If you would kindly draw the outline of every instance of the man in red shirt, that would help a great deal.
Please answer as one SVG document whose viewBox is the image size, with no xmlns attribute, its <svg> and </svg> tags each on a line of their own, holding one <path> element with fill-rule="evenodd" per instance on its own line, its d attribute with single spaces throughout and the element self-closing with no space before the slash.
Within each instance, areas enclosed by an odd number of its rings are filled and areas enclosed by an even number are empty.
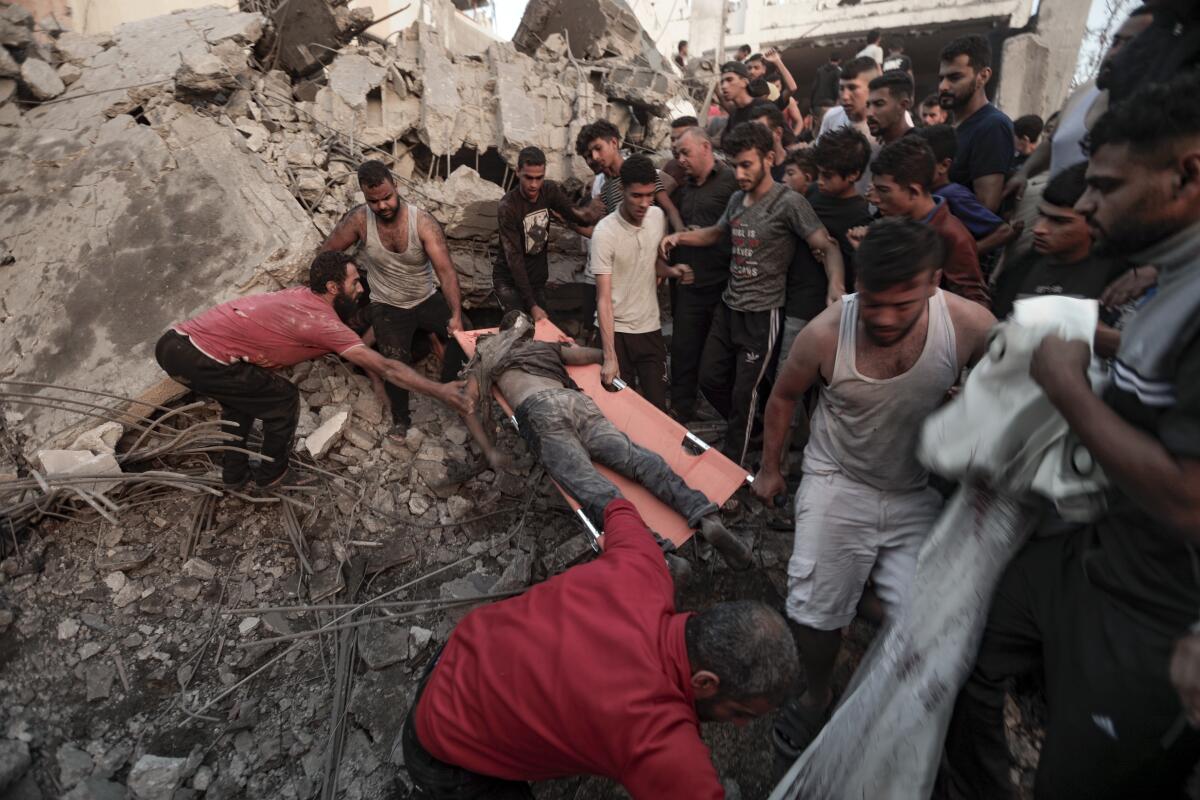
<svg viewBox="0 0 1200 800">
<path fill-rule="evenodd" d="M 882 215 L 908 218 L 933 228 L 943 240 L 946 250 L 941 288 L 988 307 L 990 300 L 981 272 L 974 238 L 963 224 L 951 214 L 945 198 L 931 194 L 930 188 L 934 178 L 936 159 L 928 143 L 921 137 L 905 136 L 881 149 L 871 164 L 872 188 L 867 198 L 877 206 Z M 861 235 L 856 235 L 851 242 L 861 241 Z M 858 232 L 865 234 L 865 227 Z"/>
<path fill-rule="evenodd" d="M 462 383 L 432 383 L 405 364 L 379 355 L 345 324 L 363 290 L 356 267 L 348 254 L 326 251 L 315 258 L 309 270 L 309 285 L 242 297 L 219 305 L 166 331 L 156 345 L 156 360 L 173 379 L 219 402 L 227 430 L 240 438 L 231 443 L 245 449 L 254 418 L 263 420 L 262 454 L 270 458 L 254 477 L 260 487 L 276 486 L 284 479 L 299 413 L 299 395 L 295 386 L 273 370 L 333 352 L 396 385 L 435 397 L 461 413 L 470 413 L 473 404 L 462 394 Z M 223 462 L 223 480 L 227 487 L 241 488 L 251 476 L 246 452 L 226 451 Z"/>
<path fill-rule="evenodd" d="M 562 573 L 519 596 L 473 611 L 461 621 L 423 679 L 401 737 L 405 765 L 414 784 L 432 798 L 532 798 L 527 782 L 583 774 L 601 775 L 620 782 L 635 800 L 719 800 L 725 794 L 699 730 L 700 720 L 727 721 L 740 726 L 778 706 L 798 679 L 798 653 L 781 614 L 755 601 L 721 603 L 699 614 L 675 613 L 673 584 L 658 545 L 631 503 L 618 498 L 605 507 L 605 551 L 597 560 Z"/>
</svg>

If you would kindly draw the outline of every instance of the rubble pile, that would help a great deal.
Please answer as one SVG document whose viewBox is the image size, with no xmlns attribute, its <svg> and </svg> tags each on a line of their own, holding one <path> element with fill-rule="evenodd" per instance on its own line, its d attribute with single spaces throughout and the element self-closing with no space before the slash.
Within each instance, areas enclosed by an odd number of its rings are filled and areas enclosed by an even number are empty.
<svg viewBox="0 0 1200 800">
<path fill-rule="evenodd" d="M 659 150 L 668 139 L 668 114 L 676 112 L 681 86 L 671 74 L 656 72 L 647 58 L 653 47 L 615 49 L 590 43 L 576 55 L 561 34 L 544 31 L 533 54 L 497 41 L 477 56 L 451 53 L 440 32 L 420 21 L 385 43 L 366 35 L 346 41 L 368 23 L 364 11 L 330 8 L 327 33 L 340 47 L 307 49 L 316 61 L 283 57 L 290 45 L 279 19 L 212 6 L 125 24 L 110 34 L 83 36 L 64 30 L 35 38 L 29 18 L 14 5 L 2 5 L 4 56 L 19 73 L 0 82 L 0 146 L 13 156 L 0 165 L 0 189 L 10 200 L 0 212 L 0 238 L 10 265 L 0 268 L 0 317 L 7 340 L 18 343 L 0 358 L 0 374 L 139 396 L 159 380 L 150 348 L 165 327 L 233 294 L 288 285 L 303 271 L 318 242 L 360 198 L 353 171 L 364 158 L 380 158 L 392 167 L 406 199 L 430 210 L 446 229 L 468 308 L 489 302 L 498 199 L 516 181 L 512 169 L 521 147 L 539 145 L 548 155 L 547 175 L 578 187 L 592 176 L 573 148 L 580 127 L 601 116 L 614 120 L 631 146 Z M 559 234 L 552 244 L 552 273 L 565 281 L 582 268 L 582 248 L 573 234 Z M 34 408 L 19 422 L 41 446 L 63 427 L 62 416 Z M 588 0 L 580 8 L 621 8 L 620 0 Z M 297 2 L 279 6 L 277 18 L 315 4 Z"/>
</svg>

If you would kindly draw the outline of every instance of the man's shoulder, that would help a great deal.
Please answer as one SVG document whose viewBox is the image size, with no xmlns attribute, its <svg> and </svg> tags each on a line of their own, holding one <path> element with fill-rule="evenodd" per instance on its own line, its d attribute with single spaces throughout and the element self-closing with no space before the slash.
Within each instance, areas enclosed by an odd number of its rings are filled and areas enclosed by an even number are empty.
<svg viewBox="0 0 1200 800">
<path fill-rule="evenodd" d="M 957 334 L 977 337 L 985 335 L 997 321 L 989 309 L 977 302 L 967 299 L 949 291 L 938 289 L 946 303 L 947 311 Z"/>
<path fill-rule="evenodd" d="M 611 213 L 607 214 L 598 222 L 594 226 L 591 239 L 594 244 L 597 241 L 612 237 L 618 236 L 620 231 L 619 210 Z"/>
<path fill-rule="evenodd" d="M 962 124 L 970 124 L 968 130 L 974 128 L 976 132 L 987 129 L 1002 128 L 1012 130 L 1012 120 L 1008 115 L 993 104 L 989 102 L 981 108 Z"/>
</svg>

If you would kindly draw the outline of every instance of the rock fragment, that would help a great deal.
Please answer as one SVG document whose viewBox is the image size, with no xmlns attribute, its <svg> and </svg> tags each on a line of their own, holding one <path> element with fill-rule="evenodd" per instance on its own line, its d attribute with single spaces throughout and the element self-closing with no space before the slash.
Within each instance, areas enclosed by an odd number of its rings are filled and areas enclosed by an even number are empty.
<svg viewBox="0 0 1200 800">
<path fill-rule="evenodd" d="M 66 87 L 63 81 L 52 66 L 38 58 L 28 58 L 21 64 L 20 71 L 21 82 L 35 99 L 42 100 L 49 100 L 59 96 L 65 91 Z"/>
<path fill-rule="evenodd" d="M 147 754 L 137 760 L 130 772 L 127 784 L 136 800 L 172 800 L 175 792 L 182 782 L 186 759 L 165 757 Z"/>
</svg>

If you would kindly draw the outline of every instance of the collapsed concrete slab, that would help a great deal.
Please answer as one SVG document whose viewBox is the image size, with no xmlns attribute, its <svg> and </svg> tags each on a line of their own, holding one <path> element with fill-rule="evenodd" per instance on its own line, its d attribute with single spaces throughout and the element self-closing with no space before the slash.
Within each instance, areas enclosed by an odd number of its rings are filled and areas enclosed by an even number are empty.
<svg viewBox="0 0 1200 800">
<path fill-rule="evenodd" d="M 641 26 L 636 15 L 624 0 L 530 0 L 513 39 L 514 45 L 522 52 L 533 55 L 552 34 L 561 34 L 569 43 L 571 51 L 577 59 L 597 60 L 607 58 L 619 58 L 646 66 L 657 72 L 670 71 L 652 39 Z"/>
</svg>

